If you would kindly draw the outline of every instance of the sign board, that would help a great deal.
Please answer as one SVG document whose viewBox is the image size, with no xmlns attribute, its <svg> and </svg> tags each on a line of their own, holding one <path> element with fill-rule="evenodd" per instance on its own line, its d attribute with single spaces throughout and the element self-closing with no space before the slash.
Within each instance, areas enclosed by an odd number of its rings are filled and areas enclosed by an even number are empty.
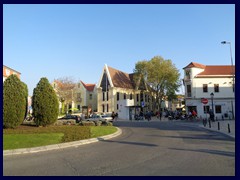
<svg viewBox="0 0 240 180">
<path fill-rule="evenodd" d="M 203 104 L 207 104 L 208 103 L 208 99 L 204 98 L 202 98 L 201 101 Z"/>
<path fill-rule="evenodd" d="M 141 104 L 142 107 L 146 106 L 145 105 L 144 101 L 142 101 Z"/>
</svg>

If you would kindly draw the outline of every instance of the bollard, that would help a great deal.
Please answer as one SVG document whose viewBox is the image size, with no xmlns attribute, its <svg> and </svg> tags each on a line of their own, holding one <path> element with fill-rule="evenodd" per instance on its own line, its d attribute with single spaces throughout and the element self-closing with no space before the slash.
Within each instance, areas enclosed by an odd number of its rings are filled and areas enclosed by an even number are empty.
<svg viewBox="0 0 240 180">
<path fill-rule="evenodd" d="M 230 130 L 230 126 L 228 122 L 228 133 L 232 132 Z"/>
<path fill-rule="evenodd" d="M 218 130 L 220 130 L 220 122 L 218 122 Z"/>
</svg>

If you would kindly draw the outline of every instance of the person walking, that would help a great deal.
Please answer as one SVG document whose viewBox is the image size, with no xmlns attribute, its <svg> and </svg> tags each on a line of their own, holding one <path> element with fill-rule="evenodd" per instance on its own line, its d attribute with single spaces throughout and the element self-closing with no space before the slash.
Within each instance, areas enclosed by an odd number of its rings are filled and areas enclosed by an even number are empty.
<svg viewBox="0 0 240 180">
<path fill-rule="evenodd" d="M 114 111 L 113 111 L 111 116 L 113 121 L 114 121 L 115 117 L 115 115 Z"/>
</svg>

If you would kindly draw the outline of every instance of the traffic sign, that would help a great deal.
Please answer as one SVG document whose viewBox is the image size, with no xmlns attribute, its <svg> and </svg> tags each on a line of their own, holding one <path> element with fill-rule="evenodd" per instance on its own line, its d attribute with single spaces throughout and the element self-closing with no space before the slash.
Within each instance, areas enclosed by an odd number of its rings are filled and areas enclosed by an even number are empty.
<svg viewBox="0 0 240 180">
<path fill-rule="evenodd" d="M 203 104 L 207 104 L 208 103 L 208 99 L 204 98 L 202 98 L 201 101 Z"/>
</svg>

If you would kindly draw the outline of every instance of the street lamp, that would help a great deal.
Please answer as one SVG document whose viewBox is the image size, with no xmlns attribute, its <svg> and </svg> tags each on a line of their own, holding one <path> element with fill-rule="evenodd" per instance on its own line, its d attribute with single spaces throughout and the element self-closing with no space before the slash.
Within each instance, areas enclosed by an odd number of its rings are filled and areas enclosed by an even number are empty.
<svg viewBox="0 0 240 180">
<path fill-rule="evenodd" d="M 214 121 L 214 110 L 213 101 L 214 93 L 213 92 L 209 95 L 211 96 L 212 108 L 212 121 Z"/>
<path fill-rule="evenodd" d="M 231 61 L 232 73 L 232 77 L 233 85 L 232 83 L 233 88 L 233 92 L 234 98 L 235 100 L 235 78 L 234 71 L 233 60 L 232 55 L 231 42 L 223 41 L 222 40 L 221 44 L 229 44 L 230 46 L 230 51 Z M 232 116 L 234 120 L 233 102 L 231 99 L 232 112 Z"/>
</svg>

